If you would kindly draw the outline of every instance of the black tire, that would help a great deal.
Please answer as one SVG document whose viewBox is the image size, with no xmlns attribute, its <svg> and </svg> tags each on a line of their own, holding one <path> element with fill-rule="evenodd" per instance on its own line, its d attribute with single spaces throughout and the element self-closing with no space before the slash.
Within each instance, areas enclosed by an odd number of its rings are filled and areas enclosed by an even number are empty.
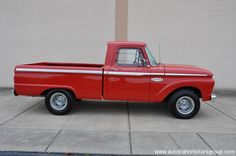
<svg viewBox="0 0 236 156">
<path fill-rule="evenodd" d="M 72 110 L 74 101 L 74 96 L 69 92 L 65 90 L 61 89 L 56 89 L 52 90 L 46 95 L 45 100 L 45 104 L 47 109 L 52 113 L 58 115 L 63 115 L 67 114 Z M 58 101 L 59 98 L 59 103 L 61 105 L 58 105 L 58 102 L 54 102 L 57 101 Z"/>
<path fill-rule="evenodd" d="M 191 90 L 185 89 L 184 89 L 176 92 L 171 95 L 168 101 L 168 105 L 171 112 L 175 117 L 182 119 L 189 119 L 195 116 L 198 112 L 200 108 L 200 100 L 198 96 Z M 188 108 L 187 110 L 183 108 Z"/>
</svg>

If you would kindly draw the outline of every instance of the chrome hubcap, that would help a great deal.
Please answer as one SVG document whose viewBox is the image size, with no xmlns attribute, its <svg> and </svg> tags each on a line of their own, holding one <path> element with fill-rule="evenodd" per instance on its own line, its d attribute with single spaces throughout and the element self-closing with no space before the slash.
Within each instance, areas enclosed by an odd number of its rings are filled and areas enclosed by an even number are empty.
<svg viewBox="0 0 236 156">
<path fill-rule="evenodd" d="M 52 95 L 50 99 L 50 103 L 52 108 L 59 111 L 65 109 L 68 103 L 67 97 L 62 93 L 56 93 Z"/>
<path fill-rule="evenodd" d="M 192 98 L 188 96 L 182 96 L 184 97 L 179 98 L 177 102 L 176 103 L 176 107 L 179 113 L 180 112 L 182 114 L 189 114 L 194 110 L 195 104 Z"/>
</svg>

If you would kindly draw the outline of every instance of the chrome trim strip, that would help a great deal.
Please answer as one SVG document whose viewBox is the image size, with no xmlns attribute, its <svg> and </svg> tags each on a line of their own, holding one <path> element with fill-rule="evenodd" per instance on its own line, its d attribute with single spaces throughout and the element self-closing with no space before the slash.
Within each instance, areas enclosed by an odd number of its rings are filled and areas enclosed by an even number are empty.
<svg viewBox="0 0 236 156">
<path fill-rule="evenodd" d="M 166 74 L 162 73 L 150 73 L 150 76 L 164 76 Z"/>
<path fill-rule="evenodd" d="M 105 71 L 104 74 L 107 75 L 118 75 L 123 76 L 121 75 L 126 76 L 164 76 L 164 73 L 154 73 L 140 72 L 121 72 L 109 71 Z"/>
<path fill-rule="evenodd" d="M 167 73 L 164 75 L 169 76 L 209 76 L 206 74 L 190 74 L 176 73 Z"/>
<path fill-rule="evenodd" d="M 88 70 L 81 70 L 65 69 L 46 69 L 30 68 L 16 68 L 16 71 L 19 72 L 41 72 L 56 73 L 74 73 L 89 74 L 97 74 L 102 75 L 102 71 Z"/>
<path fill-rule="evenodd" d="M 82 70 L 64 69 L 52 69 L 28 68 L 16 68 L 16 71 L 19 72 L 41 72 L 58 73 L 72 73 L 89 74 L 97 74 L 102 75 L 102 71 L 90 70 Z M 104 74 L 107 75 L 118 75 L 123 76 L 121 75 L 128 76 L 209 76 L 206 74 L 192 74 L 174 73 L 157 73 L 139 72 L 127 72 L 109 71 L 105 71 Z"/>
<path fill-rule="evenodd" d="M 104 74 L 109 75 L 120 75 L 135 76 L 209 76 L 206 74 L 189 74 L 173 73 L 169 73 L 163 74 L 165 73 L 155 73 L 139 72 L 119 72 L 109 71 L 105 71 Z"/>
</svg>

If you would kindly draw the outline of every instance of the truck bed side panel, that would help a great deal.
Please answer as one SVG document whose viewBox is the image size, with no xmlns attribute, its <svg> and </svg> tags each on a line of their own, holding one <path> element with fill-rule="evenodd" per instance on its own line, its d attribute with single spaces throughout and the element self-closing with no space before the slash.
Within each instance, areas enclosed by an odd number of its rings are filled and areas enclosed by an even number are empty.
<svg viewBox="0 0 236 156">
<path fill-rule="evenodd" d="M 16 69 L 14 78 L 15 84 L 15 89 L 16 93 L 20 95 L 39 96 L 45 91 L 49 89 L 57 88 L 61 88 L 68 89 L 74 92 L 74 93 L 77 98 L 90 99 L 101 99 L 102 95 L 102 68 L 91 68 L 93 67 L 81 68 L 77 67 L 77 68 L 64 67 L 50 68 L 42 66 L 35 67 L 27 65 L 17 66 Z M 24 69 L 21 71 L 17 71 L 17 69 Z"/>
</svg>

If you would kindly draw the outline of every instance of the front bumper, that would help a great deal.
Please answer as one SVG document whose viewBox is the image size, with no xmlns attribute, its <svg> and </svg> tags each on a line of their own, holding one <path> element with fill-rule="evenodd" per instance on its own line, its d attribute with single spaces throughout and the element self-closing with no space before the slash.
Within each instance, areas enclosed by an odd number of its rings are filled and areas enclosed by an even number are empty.
<svg viewBox="0 0 236 156">
<path fill-rule="evenodd" d="M 216 98 L 217 98 L 216 94 L 212 93 L 214 94 L 211 94 L 211 101 L 215 102 Z"/>
</svg>

